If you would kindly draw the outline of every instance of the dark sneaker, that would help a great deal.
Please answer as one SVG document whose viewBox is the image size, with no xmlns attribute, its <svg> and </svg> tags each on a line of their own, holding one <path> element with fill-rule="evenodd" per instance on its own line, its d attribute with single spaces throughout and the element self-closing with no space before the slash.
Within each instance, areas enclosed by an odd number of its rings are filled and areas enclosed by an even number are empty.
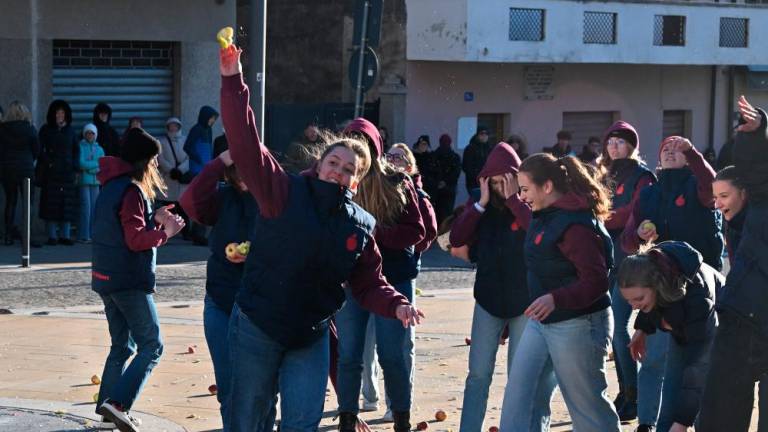
<svg viewBox="0 0 768 432">
<path fill-rule="evenodd" d="M 655 427 L 654 426 L 646 425 L 642 425 L 642 424 L 637 427 L 636 432 L 653 432 L 655 431 Z"/>
<path fill-rule="evenodd" d="M 49 238 L 46 243 L 46 245 L 50 246 L 54 246 L 58 244 L 58 240 L 54 238 Z"/>
<path fill-rule="evenodd" d="M 99 408 L 97 412 L 103 416 L 103 420 L 113 423 L 122 432 L 140 432 L 138 427 L 127 413 L 123 411 L 109 401 L 105 401 Z"/>
<path fill-rule="evenodd" d="M 68 238 L 60 238 L 58 241 L 60 244 L 68 246 L 72 246 L 76 243 L 74 241 Z"/>
</svg>

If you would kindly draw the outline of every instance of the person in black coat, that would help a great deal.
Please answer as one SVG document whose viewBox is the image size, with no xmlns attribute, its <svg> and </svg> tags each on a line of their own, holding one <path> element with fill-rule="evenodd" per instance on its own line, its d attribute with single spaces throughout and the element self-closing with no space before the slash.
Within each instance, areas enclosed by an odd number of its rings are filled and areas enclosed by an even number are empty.
<svg viewBox="0 0 768 432">
<path fill-rule="evenodd" d="M 469 144 L 464 150 L 462 161 L 462 168 L 465 173 L 466 189 L 471 194 L 473 190 L 479 187 L 479 183 L 477 177 L 479 173 L 485 164 L 488 157 L 495 144 L 489 143 L 489 129 L 483 126 L 479 126 L 475 135 L 470 140 Z"/>
<path fill-rule="evenodd" d="M 754 382 L 764 380 L 768 372 L 768 289 L 768 206 L 768 116 L 764 109 L 754 107 L 741 95 L 738 104 L 741 116 L 733 146 L 732 159 L 739 182 L 748 197 L 749 203 L 741 228 L 740 239 L 724 289 L 717 300 L 718 314 L 720 322 L 711 355 L 711 367 L 702 399 L 702 407 L 697 432 L 718 432 L 723 431 L 746 432 L 749 428 L 754 408 Z M 732 221 L 734 209 L 729 206 L 725 209 Z"/>
<path fill-rule="evenodd" d="M 437 181 L 436 177 L 437 171 L 433 152 L 431 150 L 431 145 L 429 135 L 421 135 L 417 141 L 412 147 L 413 152 L 417 167 L 423 182 L 424 190 L 430 197 L 434 196 L 437 189 Z"/>
<path fill-rule="evenodd" d="M 112 115 L 112 109 L 107 103 L 99 103 L 94 107 L 93 114 L 93 123 L 97 128 L 97 135 L 99 144 L 104 150 L 106 156 L 119 156 L 120 152 L 120 137 L 118 133 L 110 123 Z"/>
<path fill-rule="evenodd" d="M 11 246 L 15 238 L 21 239 L 19 230 L 15 223 L 15 217 L 16 207 L 24 178 L 33 178 L 35 160 L 39 157 L 40 149 L 36 128 L 30 123 L 31 117 L 29 109 L 18 101 L 14 101 L 10 105 L 7 115 L 0 127 L 0 150 L 3 154 L 0 158 L 0 166 L 2 166 L 2 184 L 6 199 L 4 213 L 5 234 L 4 243 Z"/>
<path fill-rule="evenodd" d="M 46 227 L 48 235 L 48 245 L 62 244 L 67 245 L 73 245 L 71 238 L 71 222 L 77 218 L 78 210 L 76 175 L 79 148 L 76 134 L 71 125 L 72 117 L 71 109 L 68 103 L 62 100 L 54 100 L 49 106 L 46 124 L 41 127 L 39 134 L 39 140 L 42 146 L 42 151 L 37 169 L 37 183 L 41 186 L 40 217 L 46 221 Z"/>
<path fill-rule="evenodd" d="M 645 355 L 646 335 L 661 331 L 671 333 L 671 339 L 668 348 L 661 406 L 657 427 L 658 432 L 686 432 L 693 426 L 700 410 L 702 394 L 709 369 L 711 348 L 713 343 L 718 322 L 715 306 L 715 297 L 725 283 L 725 278 L 716 270 L 704 262 L 702 255 L 687 243 L 678 241 L 667 241 L 639 254 L 627 257 L 622 263 L 616 278 L 622 295 L 638 313 L 634 326 L 635 332 L 629 345 L 632 356 L 636 361 L 642 361 Z M 640 425 L 639 430 L 652 430 L 650 425 Z"/>
<path fill-rule="evenodd" d="M 452 140 L 448 134 L 442 134 L 439 140 L 439 147 L 432 153 L 436 168 L 435 178 L 437 182 L 437 188 L 433 196 L 438 226 L 453 212 L 456 198 L 456 189 L 458 180 L 461 173 L 461 161 L 460 156 L 451 148 Z"/>
</svg>

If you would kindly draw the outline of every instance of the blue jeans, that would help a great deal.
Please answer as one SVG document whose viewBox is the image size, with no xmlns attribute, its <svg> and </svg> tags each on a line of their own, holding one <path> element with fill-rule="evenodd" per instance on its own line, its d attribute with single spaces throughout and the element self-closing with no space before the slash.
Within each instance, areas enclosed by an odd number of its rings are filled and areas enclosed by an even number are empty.
<svg viewBox="0 0 768 432">
<path fill-rule="evenodd" d="M 206 340 L 213 364 L 216 384 L 218 388 L 217 399 L 220 404 L 220 411 L 224 425 L 224 430 L 229 430 L 228 423 L 228 417 L 230 374 L 229 346 L 228 341 L 229 326 L 231 311 L 224 310 L 219 306 L 206 294 L 204 302 L 204 309 L 203 313 L 204 323 L 204 331 Z"/>
<path fill-rule="evenodd" d="M 316 431 L 322 418 L 330 359 L 329 338 L 327 331 L 317 340 L 302 348 L 287 349 L 262 331 L 235 305 L 233 309 L 229 329 L 231 377 L 229 410 L 227 423 L 233 432 L 271 431 L 274 420 L 275 399 L 279 388 L 281 399 L 281 430 L 285 432 L 304 431 Z"/>
<path fill-rule="evenodd" d="M 46 226 L 47 234 L 49 239 L 70 239 L 71 235 L 71 222 L 51 221 L 46 221 Z"/>
<path fill-rule="evenodd" d="M 378 360 L 376 353 L 376 344 L 375 321 L 372 317 L 369 317 L 366 334 L 366 338 L 363 356 L 363 368 L 361 392 L 366 403 L 375 403 L 379 401 L 378 376 L 379 371 Z"/>
<path fill-rule="evenodd" d="M 628 329 L 633 309 L 621 294 L 616 283 L 612 292 L 612 309 L 615 320 L 614 336 L 612 344 L 619 383 L 624 387 L 635 387 L 637 391 L 638 419 L 639 424 L 655 425 L 658 419 L 666 358 L 666 351 L 670 336 L 664 332 L 657 332 L 647 338 L 646 356 L 638 372 L 638 363 L 632 359 L 628 346 L 631 339 Z"/>
<path fill-rule="evenodd" d="M 509 325 L 509 340 L 507 344 L 507 375 L 509 376 L 513 358 L 528 320 L 524 315 L 509 319 L 495 317 L 476 303 L 473 316 L 469 357 L 469 370 L 465 386 L 459 431 L 478 432 L 484 430 L 483 425 L 484 417 L 486 412 L 489 389 L 492 381 L 500 338 L 506 326 Z M 535 406 L 540 412 L 533 416 L 539 419 L 536 423 L 542 427 L 536 430 L 548 430 L 550 413 L 549 408 L 549 399 L 556 384 L 553 374 L 549 374 L 549 378 L 541 388 L 538 394 L 539 399 Z"/>
<path fill-rule="evenodd" d="M 532 320 L 528 322 L 516 350 L 505 391 L 500 426 L 502 432 L 526 432 L 539 429 L 534 414 L 540 409 L 537 395 L 548 380 L 553 369 L 569 412 L 575 432 L 597 431 L 604 432 L 620 432 L 619 418 L 606 394 L 607 384 L 605 370 L 605 359 L 611 338 L 613 324 L 610 308 L 590 314 L 557 323 L 545 324 Z"/>
<path fill-rule="evenodd" d="M 667 432 L 674 422 L 674 416 L 677 406 L 681 403 L 693 403 L 694 401 L 687 400 L 683 401 L 679 399 L 683 389 L 689 392 L 696 392 L 699 398 L 695 401 L 697 408 L 699 408 L 709 367 L 710 352 L 714 338 L 713 334 L 708 340 L 689 344 L 688 346 L 681 346 L 673 338 L 669 338 L 667 361 L 665 371 L 661 410 L 657 428 L 657 432 Z"/>
<path fill-rule="evenodd" d="M 646 336 L 646 355 L 641 363 L 638 373 L 638 418 L 639 424 L 656 425 L 659 415 L 660 406 L 663 402 L 662 391 L 665 381 L 665 369 L 667 365 L 667 352 L 671 339 L 670 334 L 658 330 L 655 334 Z"/>
<path fill-rule="evenodd" d="M 611 294 L 611 298 L 612 302 L 611 306 L 615 321 L 614 333 L 612 347 L 614 354 L 616 369 L 618 380 L 622 388 L 631 387 L 637 387 L 637 377 L 638 365 L 632 358 L 628 346 L 631 339 L 628 327 L 633 309 L 621 294 L 618 284 L 614 284 Z"/>
<path fill-rule="evenodd" d="M 151 372 L 158 363 L 163 351 L 163 344 L 161 338 L 158 317 L 152 294 L 137 290 L 128 290 L 100 296 L 104 302 L 111 340 L 111 346 L 102 375 L 102 380 L 97 403 L 97 408 L 106 399 L 120 403 L 126 411 L 130 410 Z M 126 368 L 127 361 L 134 353 L 136 355 Z"/>
<path fill-rule="evenodd" d="M 376 348 L 379 360 L 384 376 L 386 396 L 390 401 L 390 407 L 393 412 L 410 412 L 412 398 L 413 336 L 413 327 L 404 328 L 399 320 L 374 316 L 376 337 Z M 363 353 L 366 340 L 367 323 L 372 314 L 358 305 L 347 288 L 346 293 L 346 303 L 336 315 L 336 324 L 339 336 L 338 391 L 339 412 L 359 413 L 358 401 L 361 387 L 361 376 L 363 369 Z M 409 299 L 413 299 L 414 287 L 413 281 L 393 285 L 395 289 Z"/>
<path fill-rule="evenodd" d="M 80 191 L 80 215 L 78 227 L 78 240 L 91 240 L 91 222 L 95 206 L 96 200 L 99 194 L 99 185 L 82 185 L 79 187 Z"/>
</svg>

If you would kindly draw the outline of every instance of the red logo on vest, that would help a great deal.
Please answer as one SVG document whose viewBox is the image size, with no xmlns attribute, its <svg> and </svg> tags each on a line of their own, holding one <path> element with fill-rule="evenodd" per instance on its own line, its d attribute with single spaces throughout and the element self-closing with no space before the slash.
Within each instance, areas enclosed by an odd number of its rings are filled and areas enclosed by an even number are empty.
<svg viewBox="0 0 768 432">
<path fill-rule="evenodd" d="M 510 229 L 513 231 L 518 231 L 520 229 L 520 225 L 515 221 L 510 225 Z"/>
<path fill-rule="evenodd" d="M 616 195 L 623 195 L 624 191 L 624 184 L 621 184 L 617 187 L 616 191 Z"/>
<path fill-rule="evenodd" d="M 538 245 L 542 242 L 544 232 L 540 232 L 535 238 L 534 242 L 537 246 Z"/>
<path fill-rule="evenodd" d="M 347 238 L 346 243 L 346 247 L 348 251 L 352 251 L 356 250 L 358 243 L 356 234 L 352 234 Z"/>
<path fill-rule="evenodd" d="M 92 277 L 96 279 L 104 281 L 108 281 L 110 280 L 110 276 L 109 275 L 105 275 L 96 271 L 92 271 Z"/>
<path fill-rule="evenodd" d="M 679 207 L 683 207 L 684 206 L 686 202 L 684 197 L 685 196 L 681 195 L 677 197 L 675 201 L 675 205 Z"/>
</svg>

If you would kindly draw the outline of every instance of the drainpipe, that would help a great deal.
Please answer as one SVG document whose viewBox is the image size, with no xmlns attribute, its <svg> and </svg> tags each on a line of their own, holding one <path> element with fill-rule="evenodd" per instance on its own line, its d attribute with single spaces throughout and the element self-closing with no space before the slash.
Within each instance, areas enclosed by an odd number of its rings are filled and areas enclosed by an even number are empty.
<svg viewBox="0 0 768 432">
<path fill-rule="evenodd" d="M 715 64 L 711 68 L 711 82 L 710 91 L 709 134 L 709 148 L 714 150 L 714 132 L 715 110 L 716 90 L 717 72 L 718 68 Z"/>
<path fill-rule="evenodd" d="M 38 23 L 39 19 L 38 14 L 38 0 L 30 0 L 30 20 L 29 24 L 30 34 L 30 106 L 33 117 L 34 124 L 40 124 L 39 111 L 39 58 L 38 35 Z"/>
<path fill-rule="evenodd" d="M 734 120 L 733 115 L 735 104 L 734 97 L 735 99 L 735 87 L 734 66 L 728 66 L 728 93 L 727 102 L 726 129 L 728 133 L 729 140 L 733 132 L 733 128 Z"/>
</svg>

